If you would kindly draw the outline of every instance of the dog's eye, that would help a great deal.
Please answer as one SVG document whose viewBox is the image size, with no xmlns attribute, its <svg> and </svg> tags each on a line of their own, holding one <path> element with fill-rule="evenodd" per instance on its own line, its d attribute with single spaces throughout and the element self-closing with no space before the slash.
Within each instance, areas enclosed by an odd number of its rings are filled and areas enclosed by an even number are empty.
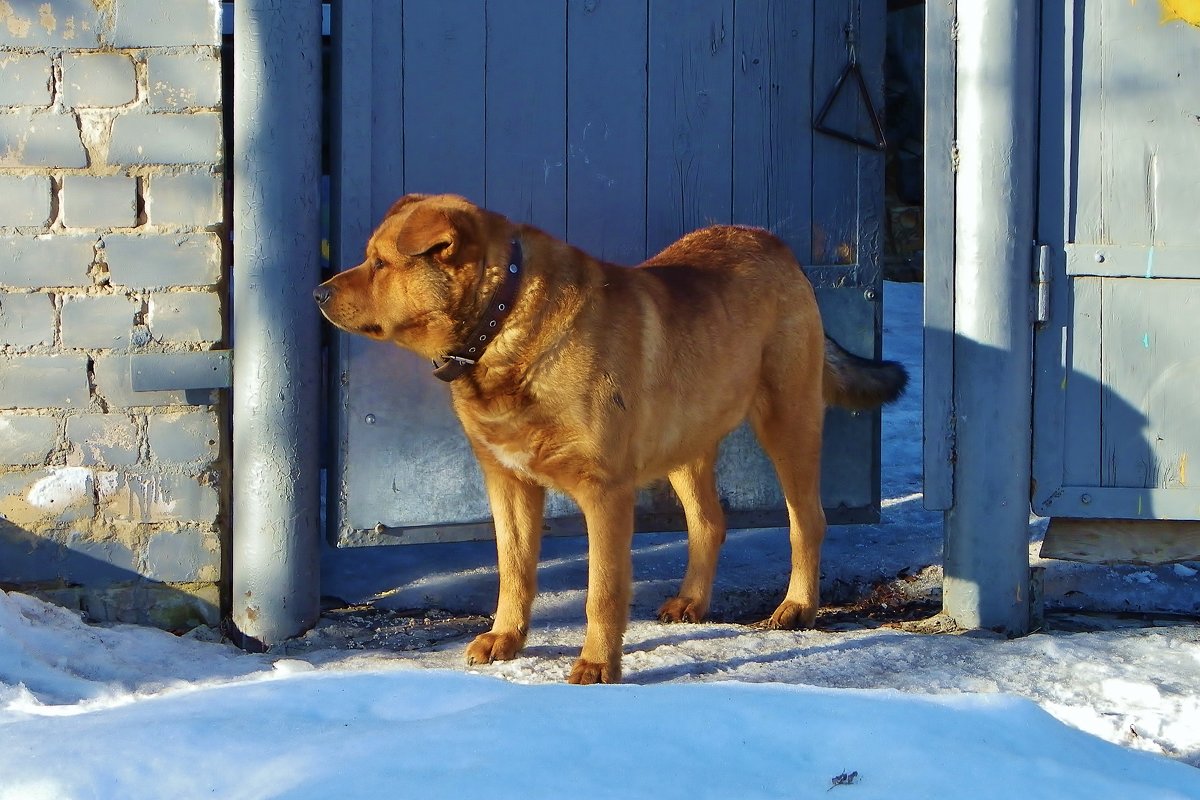
<svg viewBox="0 0 1200 800">
<path fill-rule="evenodd" d="M 372 263 L 372 268 L 377 271 L 382 269 L 385 265 L 382 259 L 376 258 Z"/>
</svg>

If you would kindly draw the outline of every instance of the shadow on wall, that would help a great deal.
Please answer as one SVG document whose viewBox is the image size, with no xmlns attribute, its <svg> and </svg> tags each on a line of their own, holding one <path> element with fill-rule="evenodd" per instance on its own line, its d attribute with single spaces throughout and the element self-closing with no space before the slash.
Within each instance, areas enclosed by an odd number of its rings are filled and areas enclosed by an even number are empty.
<svg viewBox="0 0 1200 800">
<path fill-rule="evenodd" d="M 89 620 L 146 624 L 181 633 L 200 625 L 216 625 L 219 620 L 216 586 L 197 593 L 190 593 L 138 572 L 133 549 L 115 539 L 99 541 L 78 531 L 37 534 L 0 516 L 0 589 L 30 594 L 65 607 L 82 611 Z M 148 569 L 153 575 L 153 564 Z"/>
</svg>

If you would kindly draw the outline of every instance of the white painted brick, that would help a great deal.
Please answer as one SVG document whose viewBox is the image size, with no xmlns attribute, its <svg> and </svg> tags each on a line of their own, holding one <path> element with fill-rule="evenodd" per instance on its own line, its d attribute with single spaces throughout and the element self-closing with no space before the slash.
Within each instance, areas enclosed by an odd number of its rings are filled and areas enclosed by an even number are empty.
<svg viewBox="0 0 1200 800">
<path fill-rule="evenodd" d="M 215 234 L 207 233 L 190 234 L 111 234 L 104 237 L 104 245 L 111 283 L 115 285 L 143 288 L 170 286 L 203 286 L 216 284 L 220 277 L 220 240 Z"/>
<path fill-rule="evenodd" d="M 221 82 L 220 63 L 214 51 L 174 54 L 151 54 L 148 59 L 148 103 L 152 109 L 160 111 L 179 111 L 195 108 L 211 108 L 219 105 L 221 101 Z"/>
<path fill-rule="evenodd" d="M 65 177 L 62 195 L 64 223 L 68 228 L 112 227 L 133 227 L 137 223 L 136 205 L 136 178 L 123 176 L 99 176 L 71 175 Z"/>
<path fill-rule="evenodd" d="M 174 0 L 167 2 L 160 0 L 121 0 L 117 5 L 117 17 L 111 31 L 106 34 L 106 40 L 115 47 L 152 47 L 187 45 L 216 45 L 220 43 L 220 3 L 215 0 Z"/>
<path fill-rule="evenodd" d="M 49 345 L 53 343 L 55 323 L 55 311 L 53 303 L 49 295 L 0 292 L 0 345 L 23 347 L 39 345 Z"/>
<path fill-rule="evenodd" d="M 87 372 L 87 359 L 84 355 L 17 355 L 0 358 L 0 409 L 33 408 L 81 408 L 87 405 L 90 396 Z"/>
<path fill-rule="evenodd" d="M 220 112 L 198 112 L 187 114 L 160 113 L 156 114 L 127 114 L 117 117 L 113 124 L 108 159 L 113 164 L 211 164 L 221 161 L 222 128 Z"/>
<path fill-rule="evenodd" d="M 128 348 L 135 315 L 141 310 L 141 302 L 122 295 L 68 297 L 64 299 L 61 314 L 61 340 L 64 347 L 95 349 Z"/>
<path fill-rule="evenodd" d="M 176 292 L 172 293 L 157 293 L 151 296 L 149 303 L 148 324 L 154 339 L 165 342 L 216 342 L 222 338 L 222 320 L 220 296 L 215 292 Z"/>
<path fill-rule="evenodd" d="M 47 227 L 51 222 L 52 200 L 52 188 L 50 178 L 45 176 L 0 176 L 0 226 L 14 227 L 23 226 Z"/>
<path fill-rule="evenodd" d="M 47 112 L 18 111 L 13 113 L 0 114 L 0 167 L 32 166 L 39 167 L 81 168 L 88 166 L 88 157 L 82 143 L 77 119 L 74 114 Z"/>
<path fill-rule="evenodd" d="M 88 270 L 94 259 L 96 236 L 46 234 L 35 236 L 0 236 L 0 285 L 27 288 L 86 285 L 92 283 L 88 277 Z"/>
<path fill-rule="evenodd" d="M 137 88 L 133 62 L 129 55 L 121 53 L 68 53 L 63 54 L 63 100 L 68 107 L 106 107 L 126 105 L 136 100 Z"/>
<path fill-rule="evenodd" d="M 176 175 L 156 175 L 150 178 L 146 204 L 149 221 L 156 225 L 178 225 L 207 226 L 221 223 L 224 217 L 222 204 L 221 177 L 205 172 L 186 172 Z"/>
<path fill-rule="evenodd" d="M 206 466 L 217 458 L 219 450 L 219 430 L 217 416 L 211 410 L 177 413 L 155 414 L 148 417 L 147 432 L 151 455 L 156 462 L 185 463 L 199 462 Z"/>
<path fill-rule="evenodd" d="M 47 107 L 51 102 L 51 59 L 47 54 L 21 54 L 11 53 L 0 56 L 0 105 Z"/>
<path fill-rule="evenodd" d="M 88 466 L 95 465 L 127 466 L 137 463 L 140 449 L 140 437 L 136 424 L 128 415 L 115 414 L 90 414 L 68 417 L 66 421 L 66 434 L 75 451 L 81 455 L 83 464 Z"/>
<path fill-rule="evenodd" d="M 9 413 L 0 413 L 0 464 L 11 465 L 37 465 L 43 463 L 55 446 L 58 434 L 59 421 L 56 417 L 24 415 Z"/>
</svg>

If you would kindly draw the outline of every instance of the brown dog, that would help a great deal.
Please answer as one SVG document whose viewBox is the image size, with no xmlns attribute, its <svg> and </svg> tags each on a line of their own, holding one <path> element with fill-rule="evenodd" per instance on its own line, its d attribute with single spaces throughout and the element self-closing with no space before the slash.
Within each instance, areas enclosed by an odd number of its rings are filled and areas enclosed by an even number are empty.
<svg viewBox="0 0 1200 800">
<path fill-rule="evenodd" d="M 818 607 L 819 551 L 826 527 L 818 485 L 824 405 L 870 408 L 897 398 L 906 384 L 905 370 L 895 362 L 873 362 L 851 355 L 824 336 L 814 292 L 787 246 L 766 230 L 719 225 L 691 233 L 636 269 L 605 264 L 531 226 L 517 224 L 458 197 L 408 195 L 393 205 L 368 243 L 365 262 L 325 282 L 313 293 L 324 315 L 341 329 L 399 345 L 441 363 L 435 373 L 449 382 L 453 406 L 481 465 L 495 523 L 501 585 L 494 626 L 471 643 L 465 656 L 472 665 L 514 658 L 525 644 L 536 586 L 545 486 L 570 494 L 584 513 L 589 541 L 587 624 L 582 652 L 568 677 L 571 683 L 617 682 L 631 592 L 631 545 L 636 488 L 665 474 L 683 505 L 689 533 L 688 566 L 678 595 L 666 600 L 659 613 L 663 621 L 701 621 L 706 614 L 725 525 L 713 475 L 719 441 L 747 416 L 776 469 L 788 507 L 793 562 L 786 596 L 767 623 L 773 628 L 811 626 Z"/>
</svg>

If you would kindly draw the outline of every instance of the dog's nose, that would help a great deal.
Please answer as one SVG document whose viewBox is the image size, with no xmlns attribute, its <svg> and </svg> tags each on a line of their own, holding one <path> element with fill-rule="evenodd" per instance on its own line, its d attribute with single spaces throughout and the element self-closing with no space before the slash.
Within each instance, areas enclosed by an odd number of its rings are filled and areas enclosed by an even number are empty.
<svg viewBox="0 0 1200 800">
<path fill-rule="evenodd" d="M 313 296 L 318 305 L 323 305 L 328 302 L 332 294 L 332 288 L 323 285 L 318 287 L 313 291 Z"/>
</svg>

